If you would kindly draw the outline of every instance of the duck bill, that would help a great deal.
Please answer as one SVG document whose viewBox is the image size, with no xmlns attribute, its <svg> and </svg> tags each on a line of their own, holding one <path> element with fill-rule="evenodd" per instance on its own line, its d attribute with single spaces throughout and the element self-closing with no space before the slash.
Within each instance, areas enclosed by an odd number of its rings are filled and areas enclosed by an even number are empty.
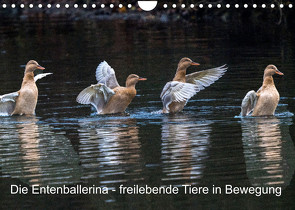
<svg viewBox="0 0 295 210">
<path fill-rule="evenodd" d="M 277 69 L 276 74 L 283 75 L 285 74 L 283 73 L 278 70 Z"/>
<path fill-rule="evenodd" d="M 45 68 L 39 65 L 38 64 L 37 69 L 39 69 L 44 70 Z"/>
<path fill-rule="evenodd" d="M 191 65 L 195 65 L 196 66 L 201 65 L 199 63 L 193 62 L 192 61 Z"/>
<path fill-rule="evenodd" d="M 142 81 L 148 80 L 146 79 L 148 78 L 143 78 L 141 77 L 137 80 Z"/>
</svg>

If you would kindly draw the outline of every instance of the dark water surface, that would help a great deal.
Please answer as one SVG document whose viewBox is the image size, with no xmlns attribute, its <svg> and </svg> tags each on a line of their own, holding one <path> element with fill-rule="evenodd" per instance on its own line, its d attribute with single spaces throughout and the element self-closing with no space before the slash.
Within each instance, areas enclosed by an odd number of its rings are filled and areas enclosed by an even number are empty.
<svg viewBox="0 0 295 210">
<path fill-rule="evenodd" d="M 295 183 L 294 178 L 295 162 L 294 133 L 295 67 L 295 59 L 294 34 L 287 32 L 275 32 L 265 38 L 263 34 L 248 33 L 246 42 L 243 34 L 235 34 L 229 26 L 217 26 L 143 25 L 123 21 L 107 22 L 75 22 L 53 21 L 54 22 L 0 22 L 0 95 L 18 90 L 23 76 L 23 67 L 29 59 L 34 59 L 54 74 L 38 81 L 39 98 L 35 117 L 18 116 L 8 117 L 1 117 L 0 132 L 0 177 L 1 207 L 5 209 L 24 208 L 92 208 L 161 209 L 165 208 L 252 209 L 261 207 L 295 209 Z M 90 107 L 76 103 L 75 99 L 79 92 L 90 84 L 95 84 L 95 68 L 104 59 L 115 69 L 119 84 L 124 85 L 126 77 L 132 72 L 149 79 L 137 85 L 137 95 L 127 110 L 130 116 L 98 116 Z M 173 78 L 179 59 L 186 56 L 201 64 L 201 67 L 191 67 L 188 72 L 204 69 L 228 63 L 228 72 L 214 84 L 197 94 L 187 105 L 182 113 L 173 116 L 156 113 L 162 106 L 159 96 L 165 83 Z M 256 90 L 261 86 L 264 67 L 271 63 L 275 64 L 285 75 L 274 78 L 281 97 L 275 116 L 266 118 L 246 118 L 242 120 L 239 116 L 241 100 L 250 89 Z M 108 187 L 109 191 L 108 195 L 10 195 L 11 184 L 26 186 L 38 185 L 45 186 L 74 186 L 78 185 Z M 126 186 L 177 186 L 180 192 L 176 195 L 123 195 L 117 191 L 122 184 Z M 266 187 L 282 187 L 281 195 L 225 195 L 224 185 Z M 183 185 L 201 186 L 210 188 L 209 194 L 185 195 Z M 212 185 L 222 187 L 222 193 L 218 195 L 211 192 Z"/>
</svg>

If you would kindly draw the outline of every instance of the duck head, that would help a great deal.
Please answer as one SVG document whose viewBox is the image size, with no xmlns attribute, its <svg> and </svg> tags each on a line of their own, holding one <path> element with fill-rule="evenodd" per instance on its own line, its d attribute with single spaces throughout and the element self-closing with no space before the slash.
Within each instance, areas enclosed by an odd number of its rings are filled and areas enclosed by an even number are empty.
<svg viewBox="0 0 295 210">
<path fill-rule="evenodd" d="M 265 70 L 264 73 L 264 77 L 271 76 L 275 75 L 273 74 L 285 75 L 280 71 L 279 71 L 275 65 L 268 65 Z"/>
<path fill-rule="evenodd" d="M 44 70 L 45 68 L 39 65 L 37 61 L 33 60 L 30 60 L 26 65 L 25 69 L 25 73 L 28 73 L 33 72 L 37 69 L 39 69 Z"/>
<path fill-rule="evenodd" d="M 135 86 L 138 81 L 144 81 L 148 79 L 140 77 L 139 76 L 135 74 L 131 74 L 127 77 L 126 82 L 126 87 Z"/>
<path fill-rule="evenodd" d="M 198 63 L 194 62 L 190 59 L 186 57 L 185 57 L 181 59 L 178 64 L 178 70 L 184 70 L 191 66 L 192 65 L 201 65 Z"/>
</svg>

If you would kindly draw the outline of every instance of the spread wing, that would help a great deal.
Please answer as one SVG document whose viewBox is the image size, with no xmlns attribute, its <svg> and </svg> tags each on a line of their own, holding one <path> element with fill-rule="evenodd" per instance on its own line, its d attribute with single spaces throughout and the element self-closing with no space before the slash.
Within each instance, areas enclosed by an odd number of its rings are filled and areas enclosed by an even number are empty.
<svg viewBox="0 0 295 210">
<path fill-rule="evenodd" d="M 42 79 L 42 78 L 48 76 L 46 75 L 50 75 L 54 73 L 41 73 L 43 74 L 39 74 L 34 77 L 34 81 L 36 82 L 37 80 Z"/>
<path fill-rule="evenodd" d="M 212 84 L 217 80 L 227 71 L 227 67 L 224 65 L 219 67 L 218 67 L 201 71 L 193 73 L 186 75 L 186 82 L 189 83 L 195 84 L 199 89 L 199 91 L 202 90 L 206 87 L 210 86 Z"/>
<path fill-rule="evenodd" d="M 77 97 L 77 102 L 83 104 L 89 104 L 93 105 L 96 109 L 98 113 L 100 113 L 105 105 L 109 100 L 115 93 L 114 91 L 103 84 L 99 83 L 98 84 L 92 85 L 88 87 L 81 91 L 79 95 Z"/>
<path fill-rule="evenodd" d="M 163 105 L 168 111 L 169 109 L 169 105 L 173 102 L 181 102 L 186 101 L 196 94 L 199 90 L 199 88 L 195 85 L 193 84 L 180 82 L 176 81 L 171 81 L 173 82 L 168 82 L 164 87 L 160 96 L 161 100 L 162 98 Z"/>
<path fill-rule="evenodd" d="M 0 115 L 3 116 L 9 116 L 14 111 L 16 102 L 16 98 L 19 96 L 18 92 L 15 92 L 11 93 L 3 95 L 0 96 Z"/>
<path fill-rule="evenodd" d="M 106 61 L 102 61 L 98 66 L 96 70 L 96 78 L 99 84 L 100 83 L 104 84 L 108 87 L 112 89 L 119 86 L 119 85 L 116 78 L 114 69 L 110 67 Z"/>
<path fill-rule="evenodd" d="M 258 97 L 256 92 L 253 90 L 252 90 L 248 92 L 242 101 L 241 108 L 241 114 L 239 115 L 244 116 L 246 116 L 251 113 L 251 112 L 254 108 L 257 102 Z"/>
</svg>

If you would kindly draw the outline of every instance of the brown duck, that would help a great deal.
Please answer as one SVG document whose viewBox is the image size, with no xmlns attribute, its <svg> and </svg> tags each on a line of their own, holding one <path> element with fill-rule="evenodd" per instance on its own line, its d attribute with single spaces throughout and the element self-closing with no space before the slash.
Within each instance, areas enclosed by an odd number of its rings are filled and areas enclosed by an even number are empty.
<svg viewBox="0 0 295 210">
<path fill-rule="evenodd" d="M 188 100 L 198 92 L 206 87 L 210 86 L 212 84 L 217 80 L 227 71 L 227 67 L 225 65 L 218 67 L 201 71 L 196 72 L 186 75 L 187 68 L 193 65 L 197 66 L 199 63 L 194 62 L 190 59 L 185 57 L 179 61 L 177 70 L 175 75 L 172 81 L 167 83 L 164 87 L 160 96 L 162 100 L 163 104 L 163 113 L 176 113 L 182 111 Z"/>
<path fill-rule="evenodd" d="M 111 68 L 106 61 L 102 61 L 98 66 L 96 70 L 96 78 L 98 83 L 90 86 L 81 91 L 77 98 L 77 102 L 83 104 L 89 104 L 93 105 L 96 109 L 98 114 L 109 114 L 120 113 L 124 112 L 135 96 L 136 92 L 135 86 L 139 80 L 140 81 L 146 80 L 146 78 L 142 78 L 135 74 L 131 74 L 127 77 L 126 82 L 126 88 L 119 85 L 116 78 L 114 69 Z"/>
<path fill-rule="evenodd" d="M 272 65 L 268 65 L 264 71 L 263 83 L 261 88 L 256 92 L 253 90 L 249 91 L 244 98 L 241 105 L 241 116 L 245 116 L 250 115 L 252 111 L 252 116 L 265 116 L 274 115 L 275 110 L 278 104 L 280 96 L 275 86 L 274 81 L 272 76 L 275 74 L 284 75 L 283 73 L 278 70 L 276 66 Z"/>
<path fill-rule="evenodd" d="M 34 60 L 30 60 L 26 65 L 25 70 L 23 81 L 21 87 L 19 91 L 4 95 L 0 96 L 0 115 L 34 115 L 38 97 L 38 89 L 35 82 L 39 79 L 53 73 L 49 73 L 39 74 L 34 77 L 34 70 L 39 69 L 44 70 L 45 68 L 41 66 Z"/>
</svg>

